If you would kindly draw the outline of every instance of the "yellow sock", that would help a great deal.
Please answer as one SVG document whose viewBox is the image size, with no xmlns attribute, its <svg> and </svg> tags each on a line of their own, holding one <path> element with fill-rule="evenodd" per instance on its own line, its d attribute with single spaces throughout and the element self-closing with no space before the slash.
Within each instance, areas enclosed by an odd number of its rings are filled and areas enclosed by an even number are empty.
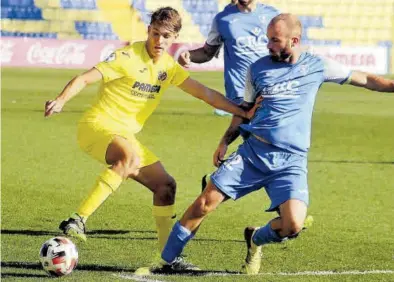
<svg viewBox="0 0 394 282">
<path fill-rule="evenodd" d="M 100 174 L 95 185 L 90 192 L 87 198 L 83 202 L 79 208 L 78 213 L 85 221 L 108 197 L 112 192 L 116 191 L 122 182 L 123 181 L 122 177 L 112 170 L 111 169 L 107 169 Z"/>
<path fill-rule="evenodd" d="M 152 213 L 155 218 L 156 222 L 156 226 L 160 253 L 164 248 L 173 225 L 173 219 L 175 216 L 175 207 L 174 205 L 171 205 L 167 206 L 153 206 L 153 208 Z"/>
</svg>

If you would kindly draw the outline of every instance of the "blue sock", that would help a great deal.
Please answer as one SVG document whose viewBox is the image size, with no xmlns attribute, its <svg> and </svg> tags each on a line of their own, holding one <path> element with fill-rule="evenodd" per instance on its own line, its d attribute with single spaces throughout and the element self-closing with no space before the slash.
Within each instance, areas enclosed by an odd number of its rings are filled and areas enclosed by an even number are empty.
<svg viewBox="0 0 394 282">
<path fill-rule="evenodd" d="M 286 240 L 287 238 L 288 237 L 282 238 L 271 228 L 270 221 L 269 223 L 255 232 L 252 238 L 253 243 L 259 246 L 262 245 L 270 243 L 278 243 Z"/>
<path fill-rule="evenodd" d="M 175 259 L 177 257 L 181 254 L 185 246 L 188 242 L 194 235 L 191 231 L 181 225 L 179 221 L 177 221 L 172 230 L 170 234 L 166 244 L 163 250 L 161 255 L 162 259 L 166 261 L 168 263 L 172 263 Z"/>
</svg>

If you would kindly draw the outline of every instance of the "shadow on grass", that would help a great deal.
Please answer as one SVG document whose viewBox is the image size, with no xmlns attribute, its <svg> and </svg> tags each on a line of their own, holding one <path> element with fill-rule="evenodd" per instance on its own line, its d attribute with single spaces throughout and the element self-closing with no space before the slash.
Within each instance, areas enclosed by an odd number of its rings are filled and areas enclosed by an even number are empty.
<svg viewBox="0 0 394 282">
<path fill-rule="evenodd" d="M 112 272 L 133 272 L 136 270 L 132 268 L 127 268 L 114 266 L 90 264 L 78 264 L 77 269 L 83 271 L 91 271 Z M 38 270 L 42 270 L 42 267 L 40 263 L 26 262 L 8 261 L 10 262 L 1 262 L 1 267 L 3 267 L 23 269 Z M 20 274 L 23 275 L 23 273 Z"/>
<path fill-rule="evenodd" d="M 53 236 L 57 236 L 62 234 L 61 231 L 57 232 L 48 231 L 34 230 L 14 230 L 2 229 L 1 232 L 2 234 L 15 235 L 19 235 L 40 236 L 46 236 L 48 235 Z M 85 233 L 88 235 L 116 235 L 132 233 L 150 233 L 148 234 L 157 233 L 154 231 L 146 230 L 92 230 Z"/>
<path fill-rule="evenodd" d="M 351 164 L 371 164 L 388 165 L 394 165 L 394 161 L 367 161 L 349 160 L 308 160 L 308 162 L 313 163 L 332 163 Z"/>
<path fill-rule="evenodd" d="M 120 240 L 157 240 L 156 236 L 137 237 L 131 236 L 127 237 L 121 236 L 108 236 L 111 235 L 120 235 L 137 233 L 148 234 L 154 234 L 157 232 L 148 230 L 144 231 L 136 230 L 92 230 L 85 233 L 91 238 L 99 239 Z M 1 231 L 2 235 L 17 235 L 40 236 L 65 236 L 59 232 L 44 231 L 36 230 L 13 230 L 3 229 Z M 244 240 L 226 239 L 222 239 L 200 238 L 196 238 L 192 241 L 203 242 L 227 242 L 244 243 Z"/>
<path fill-rule="evenodd" d="M 117 272 L 121 274 L 115 276 L 126 277 L 124 278 L 136 277 L 131 273 L 135 273 L 135 269 L 131 268 L 112 266 L 105 265 L 85 264 L 78 264 L 77 270 L 82 271 L 112 272 Z M 152 274 L 152 276 L 158 275 L 163 276 L 179 275 L 190 276 L 216 276 L 232 274 L 242 274 L 242 273 L 233 271 L 225 270 L 205 270 L 195 271 L 189 270 L 191 271 L 186 271 L 171 273 L 158 271 Z M 42 270 L 41 264 L 39 263 L 9 261 L 11 262 L 1 262 L 1 268 L 13 268 L 35 270 Z M 44 274 L 17 273 L 13 272 L 8 272 L 3 269 L 3 273 L 1 275 L 2 278 L 11 277 L 41 278 L 51 278 Z"/>
<path fill-rule="evenodd" d="M 52 278 L 47 275 L 43 274 L 35 274 L 25 273 L 7 272 L 2 272 L 1 274 L 1 278 L 19 277 L 20 278 L 39 278 L 43 279 L 47 278 L 50 279 Z"/>
</svg>

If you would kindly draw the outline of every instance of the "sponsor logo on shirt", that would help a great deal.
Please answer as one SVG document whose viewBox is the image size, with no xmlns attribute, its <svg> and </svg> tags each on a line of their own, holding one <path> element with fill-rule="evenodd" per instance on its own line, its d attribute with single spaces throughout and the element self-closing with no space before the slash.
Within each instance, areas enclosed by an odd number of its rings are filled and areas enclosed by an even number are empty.
<svg viewBox="0 0 394 282">
<path fill-rule="evenodd" d="M 241 36 L 237 38 L 236 39 L 236 50 L 241 54 L 263 53 L 268 53 L 267 45 L 268 41 L 266 34 L 261 34 L 262 29 L 256 28 L 251 31 L 255 34 L 255 36 L 251 35 L 252 36 Z M 260 34 L 262 35 L 257 35 Z"/>
<path fill-rule="evenodd" d="M 159 85 L 152 85 L 148 83 L 143 83 L 136 81 L 132 87 L 131 94 L 131 95 L 143 98 L 150 99 L 155 99 L 155 97 L 154 93 L 159 93 L 161 88 L 161 86 Z"/>
<path fill-rule="evenodd" d="M 288 80 L 290 81 L 286 81 L 266 86 L 261 90 L 260 94 L 266 98 L 278 98 L 282 97 L 289 98 L 295 98 L 299 97 L 298 90 L 299 90 L 298 85 L 299 87 L 300 83 L 298 80 Z"/>
</svg>

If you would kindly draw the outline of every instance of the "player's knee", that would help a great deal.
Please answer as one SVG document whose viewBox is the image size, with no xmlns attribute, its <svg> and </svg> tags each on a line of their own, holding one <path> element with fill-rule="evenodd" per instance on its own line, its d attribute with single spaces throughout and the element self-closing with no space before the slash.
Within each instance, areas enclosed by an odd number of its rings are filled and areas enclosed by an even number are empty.
<svg viewBox="0 0 394 282">
<path fill-rule="evenodd" d="M 203 217 L 207 215 L 214 210 L 214 209 L 213 205 L 210 205 L 203 197 L 199 197 L 201 198 L 197 199 L 194 205 L 193 211 L 197 217 Z"/>
<path fill-rule="evenodd" d="M 176 182 L 174 178 L 170 176 L 162 183 L 161 184 L 160 183 L 156 189 L 154 189 L 154 193 L 158 195 L 162 203 L 172 203 L 175 201 L 176 189 Z"/>
<path fill-rule="evenodd" d="M 295 220 L 292 219 L 282 224 L 282 232 L 284 236 L 289 237 L 296 237 L 296 233 L 297 234 L 302 231 L 303 226 L 303 222 Z"/>
</svg>

